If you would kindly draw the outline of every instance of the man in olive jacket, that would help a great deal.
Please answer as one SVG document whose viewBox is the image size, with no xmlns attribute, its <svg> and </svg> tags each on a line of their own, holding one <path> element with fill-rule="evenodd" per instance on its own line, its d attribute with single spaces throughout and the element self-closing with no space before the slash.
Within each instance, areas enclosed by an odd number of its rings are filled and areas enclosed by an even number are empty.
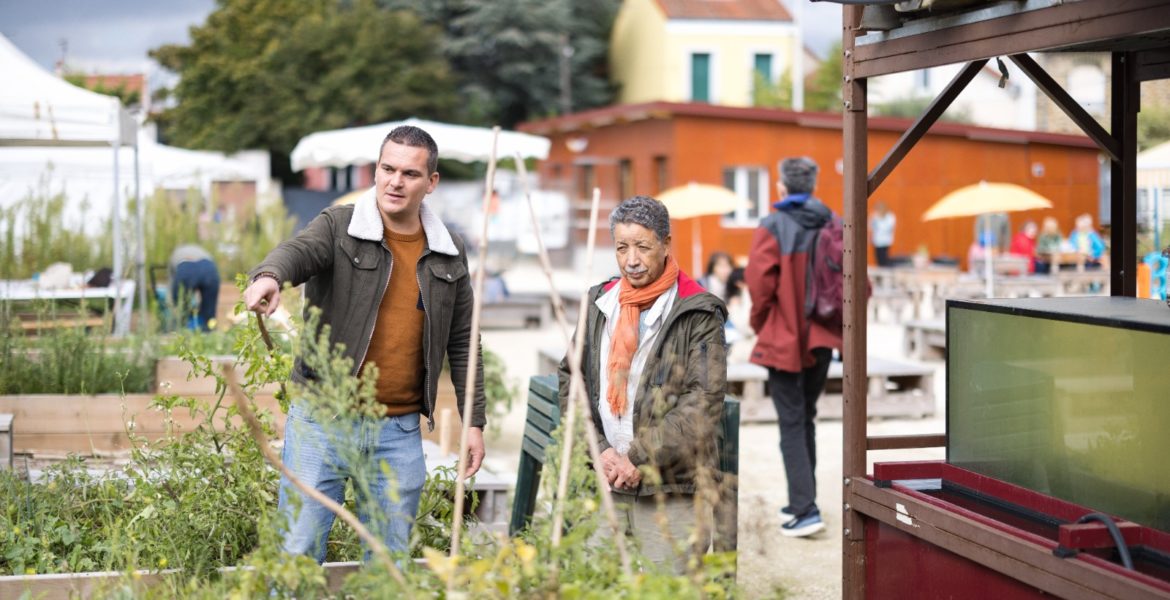
<svg viewBox="0 0 1170 600">
<path fill-rule="evenodd" d="M 461 412 L 468 365 L 473 297 L 464 248 L 422 200 L 438 185 L 437 148 L 431 136 L 417 127 L 403 126 L 390 131 L 380 149 L 373 190 L 351 205 L 327 208 L 297 236 L 279 245 L 252 272 L 252 282 L 243 295 L 247 309 L 268 315 L 279 305 L 281 283 L 304 284 L 308 304 L 321 310 L 321 324 L 331 326 L 330 341 L 352 359 L 355 377 L 370 363 L 378 367 L 376 400 L 384 406 L 386 415 L 373 424 L 373 434 L 354 435 L 360 451 L 373 459 L 375 472 L 363 474 L 372 482 L 372 498 L 360 499 L 359 512 L 385 523 L 383 537 L 391 551 L 406 551 L 426 472 L 421 443 L 420 414 L 433 429 L 438 378 L 446 355 Z M 289 411 L 282 459 L 296 476 L 341 504 L 350 467 L 308 407 L 295 402 Z M 301 494 L 282 476 L 279 505 L 289 524 L 283 547 L 289 553 L 312 555 L 322 563 L 334 514 Z M 482 432 L 485 422 L 481 356 L 475 356 L 478 366 L 472 415 L 461 415 L 470 419 L 468 478 L 478 470 L 485 453 Z M 293 381 L 304 382 L 315 376 L 299 358 L 293 368 Z M 368 431 L 370 423 L 355 423 L 355 430 Z M 302 496 L 298 503 L 289 503 L 291 495 Z M 330 423 L 330 433 L 336 437 L 336 423 Z"/>
<path fill-rule="evenodd" d="M 726 377 L 724 329 L 726 305 L 681 271 L 670 252 L 670 224 L 668 210 L 654 198 L 638 196 L 625 200 L 611 214 L 610 223 L 621 277 L 592 288 L 589 292 L 582 372 L 594 427 L 598 430 L 603 468 L 628 535 L 638 540 L 646 557 L 684 571 L 688 555 L 676 555 L 668 542 L 692 540 L 691 554 L 707 551 L 711 538 L 711 499 L 718 477 L 718 446 Z M 559 391 L 562 410 L 567 401 L 570 374 L 567 358 L 561 362 Z M 656 515 L 658 493 L 663 494 L 669 537 L 665 535 Z M 702 500 L 701 518 L 696 518 L 695 502 Z"/>
</svg>

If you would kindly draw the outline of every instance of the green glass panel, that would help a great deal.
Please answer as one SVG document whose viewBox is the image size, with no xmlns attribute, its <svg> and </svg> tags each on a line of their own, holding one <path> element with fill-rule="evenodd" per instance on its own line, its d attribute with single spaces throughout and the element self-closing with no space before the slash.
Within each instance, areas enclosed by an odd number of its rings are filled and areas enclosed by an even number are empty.
<svg viewBox="0 0 1170 600">
<path fill-rule="evenodd" d="M 691 75 L 692 79 L 691 84 L 691 100 L 697 102 L 710 102 L 710 55 L 705 53 L 692 54 L 691 60 L 692 64 Z"/>
<path fill-rule="evenodd" d="M 1120 321 L 1105 325 L 1048 318 L 1041 314 L 1011 314 L 952 306 L 948 308 L 948 460 L 954 465 L 1164 531 L 1170 531 L 1170 379 L 1166 368 L 1170 355 L 1170 335 L 1145 322 L 1135 329 Z M 1170 312 L 1159 302 L 1141 305 L 1170 326 Z M 1082 298 L 1045 299 L 1049 306 L 1067 307 Z M 1107 298 L 1096 298 L 1090 306 L 1099 310 L 1112 305 Z M 1045 306 L 1038 298 L 1032 305 Z M 1012 301 L 1018 307 L 1029 302 Z"/>
</svg>

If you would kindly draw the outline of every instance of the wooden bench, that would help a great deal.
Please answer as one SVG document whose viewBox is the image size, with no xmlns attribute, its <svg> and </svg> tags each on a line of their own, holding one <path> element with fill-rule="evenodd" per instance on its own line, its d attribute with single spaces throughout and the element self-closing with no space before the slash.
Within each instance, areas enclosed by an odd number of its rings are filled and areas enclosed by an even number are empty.
<svg viewBox="0 0 1170 600">
<path fill-rule="evenodd" d="M 97 328 L 102 329 L 107 327 L 105 319 L 100 316 L 89 315 L 82 313 L 65 313 L 52 316 L 44 316 L 44 318 L 34 315 L 26 316 L 20 314 L 16 324 L 25 335 L 33 335 L 53 330 L 82 328 L 86 331 Z"/>
<path fill-rule="evenodd" d="M 868 397 L 867 412 L 869 417 L 923 417 L 934 414 L 933 367 L 927 367 L 870 356 L 867 361 Z M 743 385 L 741 412 L 743 422 L 775 422 L 777 417 L 773 403 L 764 389 L 768 379 L 767 369 L 758 365 L 743 363 L 728 366 L 728 383 Z M 843 367 L 841 362 L 830 363 L 825 389 L 817 403 L 817 418 L 840 419 L 843 413 Z"/>
<path fill-rule="evenodd" d="M 509 529 L 510 535 L 515 535 L 529 525 L 535 510 L 542 468 L 546 460 L 546 450 L 553 441 L 552 433 L 559 425 L 561 416 L 558 399 L 558 383 L 556 375 L 538 375 L 530 379 L 527 416 L 521 447 L 521 455 Z M 738 455 L 740 404 L 734 397 L 728 396 L 724 401 L 722 424 L 723 438 L 720 448 L 720 470 L 724 474 L 719 504 L 715 508 L 716 533 L 714 546 L 716 551 L 733 551 L 737 549 Z"/>
<path fill-rule="evenodd" d="M 883 313 L 888 314 L 890 319 L 895 323 L 901 321 L 905 307 L 915 308 L 916 299 L 910 291 L 894 287 L 883 287 L 874 289 L 868 301 L 867 307 L 870 314 L 870 322 L 878 322 Z"/>
<path fill-rule="evenodd" d="M 912 320 L 904 324 L 904 350 L 906 355 L 917 360 L 943 360 L 946 356 L 946 325 L 944 319 L 930 319 L 926 320 Z"/>
</svg>

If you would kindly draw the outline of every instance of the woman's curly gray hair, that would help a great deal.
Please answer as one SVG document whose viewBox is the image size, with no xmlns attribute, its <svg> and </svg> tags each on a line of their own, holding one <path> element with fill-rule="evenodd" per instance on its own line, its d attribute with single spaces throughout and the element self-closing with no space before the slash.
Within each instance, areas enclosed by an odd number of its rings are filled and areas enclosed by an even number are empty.
<svg viewBox="0 0 1170 600">
<path fill-rule="evenodd" d="M 610 214 L 610 228 L 612 237 L 616 224 L 636 224 L 644 227 L 654 232 L 660 242 L 664 242 L 670 235 L 670 215 L 664 204 L 656 199 L 648 196 L 635 196 L 621 202 Z"/>
</svg>

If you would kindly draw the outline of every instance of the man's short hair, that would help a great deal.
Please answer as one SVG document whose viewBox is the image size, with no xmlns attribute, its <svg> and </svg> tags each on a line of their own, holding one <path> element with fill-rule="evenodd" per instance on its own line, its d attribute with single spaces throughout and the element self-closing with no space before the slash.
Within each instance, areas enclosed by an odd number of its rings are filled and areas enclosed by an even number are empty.
<svg viewBox="0 0 1170 600">
<path fill-rule="evenodd" d="M 669 213 L 664 204 L 656 199 L 648 196 L 635 196 L 621 202 L 610 214 L 610 231 L 613 236 L 616 224 L 635 224 L 640 225 L 654 232 L 660 241 L 664 242 L 670 235 L 670 218 Z"/>
<path fill-rule="evenodd" d="M 786 158 L 780 165 L 781 179 L 789 194 L 811 194 L 815 188 L 818 171 L 818 166 L 811 158 L 805 157 Z"/>
<path fill-rule="evenodd" d="M 428 171 L 427 176 L 437 171 L 438 151 L 437 145 L 433 138 L 423 129 L 409 125 L 401 125 L 391 130 L 384 139 L 379 149 L 379 158 L 387 142 L 393 141 L 398 144 L 419 148 L 425 148 L 428 153 L 427 167 Z"/>
</svg>

